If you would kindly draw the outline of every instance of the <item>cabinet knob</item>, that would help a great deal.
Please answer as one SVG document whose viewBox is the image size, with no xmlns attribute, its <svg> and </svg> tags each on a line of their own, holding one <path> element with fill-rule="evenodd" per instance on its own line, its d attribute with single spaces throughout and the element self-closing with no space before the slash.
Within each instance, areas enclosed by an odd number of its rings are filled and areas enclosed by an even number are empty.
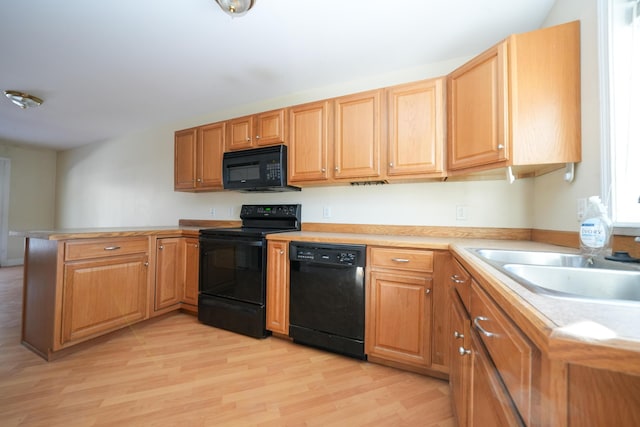
<svg viewBox="0 0 640 427">
<path fill-rule="evenodd" d="M 260 139 L 260 136 L 258 135 L 257 134 L 255 138 L 257 139 Z"/>
<path fill-rule="evenodd" d="M 251 140 L 250 136 L 249 138 L 248 136 L 246 139 L 247 142 L 250 142 Z"/>
<path fill-rule="evenodd" d="M 194 247 L 197 248 L 200 246 L 197 244 L 195 244 Z"/>
<path fill-rule="evenodd" d="M 335 172 L 339 172 L 339 167 L 337 166 L 334 168 Z"/>
<path fill-rule="evenodd" d="M 144 264 L 144 266 L 148 267 L 149 266 L 149 262 L 147 260 Z"/>
<path fill-rule="evenodd" d="M 392 161 L 391 163 L 390 161 L 389 166 L 389 167 L 393 167 L 394 166 Z"/>
<path fill-rule="evenodd" d="M 427 288 L 426 290 L 425 288 L 425 294 L 428 295 L 431 293 L 431 289 Z"/>
<path fill-rule="evenodd" d="M 471 354 L 471 350 L 470 349 L 466 349 L 463 347 L 459 347 L 458 352 L 461 356 L 469 355 Z"/>
<path fill-rule="evenodd" d="M 502 144 L 498 144 L 497 148 L 499 149 L 497 150 L 501 150 L 504 149 L 504 145 Z"/>
<path fill-rule="evenodd" d="M 464 334 L 459 333 L 458 331 L 454 331 L 453 335 L 455 339 L 462 339 L 464 338 Z"/>
<path fill-rule="evenodd" d="M 284 255 L 284 250 L 280 250 L 279 253 L 280 255 Z"/>
<path fill-rule="evenodd" d="M 321 170 L 322 172 L 326 172 L 326 168 L 323 167 Z"/>
<path fill-rule="evenodd" d="M 159 250 L 163 250 L 164 248 L 163 244 L 162 246 L 161 244 L 159 247 Z"/>
<path fill-rule="evenodd" d="M 201 179 L 199 178 L 195 181 L 200 182 L 201 182 Z"/>
</svg>

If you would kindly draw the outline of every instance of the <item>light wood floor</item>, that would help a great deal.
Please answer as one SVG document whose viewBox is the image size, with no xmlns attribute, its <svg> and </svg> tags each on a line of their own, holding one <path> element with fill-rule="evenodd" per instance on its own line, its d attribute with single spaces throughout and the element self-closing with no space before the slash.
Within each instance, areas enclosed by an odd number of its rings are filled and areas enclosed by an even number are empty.
<svg viewBox="0 0 640 427">
<path fill-rule="evenodd" d="M 334 426 L 454 426 L 448 386 L 446 382 L 313 349 L 276 338 L 258 340 L 199 324 L 195 317 L 181 313 L 131 327 L 85 349 L 48 363 L 19 344 L 20 338 L 22 267 L 0 268 L 0 426 Z"/>
</svg>

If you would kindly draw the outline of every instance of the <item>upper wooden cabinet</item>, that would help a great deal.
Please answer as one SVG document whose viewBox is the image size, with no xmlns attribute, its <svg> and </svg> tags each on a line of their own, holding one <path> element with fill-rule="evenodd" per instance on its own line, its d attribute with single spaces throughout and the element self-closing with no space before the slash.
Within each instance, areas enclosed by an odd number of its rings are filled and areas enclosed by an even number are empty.
<svg viewBox="0 0 640 427">
<path fill-rule="evenodd" d="M 483 53 L 449 74 L 447 85 L 448 149 L 448 172 L 453 175 L 511 166 L 515 174 L 525 176 L 553 170 L 568 162 L 577 162 L 581 160 L 580 110 L 580 44 L 579 21 L 526 33 L 514 35 Z"/>
<path fill-rule="evenodd" d="M 189 129 L 177 131 L 175 137 L 174 190 L 179 191 L 209 191 L 222 189 L 222 159 L 224 147 L 226 124 L 221 122 Z"/>
<path fill-rule="evenodd" d="M 411 83 L 387 88 L 388 116 L 388 134 L 387 163 L 386 172 L 389 179 L 398 178 L 419 178 L 442 177 L 446 176 L 444 155 L 445 149 L 445 113 L 444 109 L 445 79 L 441 78 Z"/>
<path fill-rule="evenodd" d="M 334 99 L 334 128 L 333 175 L 336 180 L 373 180 L 381 178 L 382 124 L 382 106 L 383 90 L 375 90 L 341 97 Z"/>
<path fill-rule="evenodd" d="M 288 160 L 289 182 L 293 183 L 316 182 L 328 181 L 330 175 L 328 170 L 333 166 L 329 162 L 333 147 L 333 138 L 331 126 L 332 122 L 332 103 L 328 100 L 324 100 L 289 108 L 289 137 Z"/>
<path fill-rule="evenodd" d="M 289 144 L 289 182 L 299 184 L 327 184 L 344 182 L 378 180 L 383 178 L 381 153 L 383 153 L 383 98 L 384 90 L 380 89 L 292 107 L 289 110 L 290 133 Z"/>
<path fill-rule="evenodd" d="M 280 109 L 233 119 L 227 122 L 228 132 L 225 151 L 240 150 L 262 146 L 286 143 L 287 123 L 286 109 Z"/>
</svg>

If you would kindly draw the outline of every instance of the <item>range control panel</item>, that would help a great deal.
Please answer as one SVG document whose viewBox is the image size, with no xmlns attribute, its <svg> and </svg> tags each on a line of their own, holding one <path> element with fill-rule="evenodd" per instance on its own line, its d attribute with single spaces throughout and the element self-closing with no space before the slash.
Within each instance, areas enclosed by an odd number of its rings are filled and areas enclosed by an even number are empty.
<svg viewBox="0 0 640 427">
<path fill-rule="evenodd" d="M 360 245 L 319 244 L 306 242 L 291 242 L 290 247 L 290 260 L 294 261 L 349 266 L 357 266 L 364 267 L 365 263 L 366 250 L 366 246 Z"/>
<path fill-rule="evenodd" d="M 290 205 L 243 205 L 241 209 L 240 216 L 241 219 L 252 219 L 269 217 L 276 218 L 300 218 L 301 205 L 297 204 L 292 204 Z"/>
</svg>

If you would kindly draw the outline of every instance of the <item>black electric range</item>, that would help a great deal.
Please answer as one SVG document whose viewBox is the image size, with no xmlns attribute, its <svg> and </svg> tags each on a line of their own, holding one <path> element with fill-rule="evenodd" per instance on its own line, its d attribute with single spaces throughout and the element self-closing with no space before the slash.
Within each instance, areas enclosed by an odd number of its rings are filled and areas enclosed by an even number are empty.
<svg viewBox="0 0 640 427">
<path fill-rule="evenodd" d="M 198 319 L 204 324 L 259 338 L 265 337 L 270 334 L 266 329 L 266 282 L 267 248 L 266 236 L 269 234 L 301 230 L 301 205 L 297 204 L 289 205 L 243 205 L 240 214 L 242 227 L 204 229 L 200 231 L 200 265 L 198 311 Z"/>
</svg>

